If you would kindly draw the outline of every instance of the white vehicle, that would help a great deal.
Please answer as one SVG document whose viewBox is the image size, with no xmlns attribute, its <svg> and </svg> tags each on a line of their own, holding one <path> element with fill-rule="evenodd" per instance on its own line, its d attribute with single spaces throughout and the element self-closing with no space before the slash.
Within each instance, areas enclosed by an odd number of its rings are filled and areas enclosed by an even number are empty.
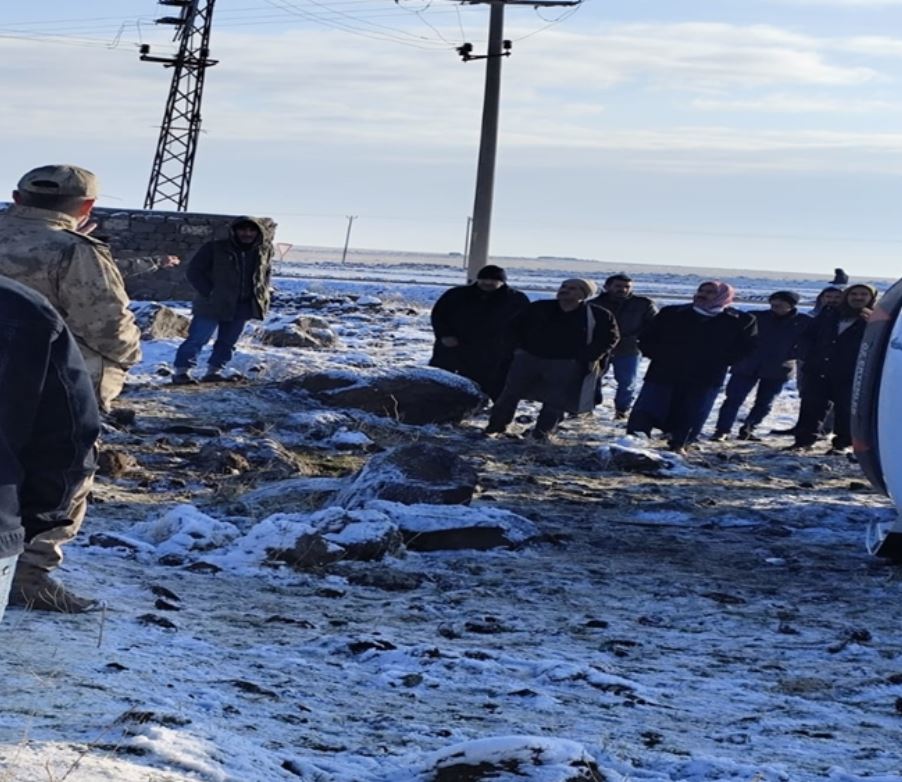
<svg viewBox="0 0 902 782">
<path fill-rule="evenodd" d="M 864 472 L 874 487 L 891 498 L 901 514 L 894 523 L 873 526 L 868 535 L 868 548 L 872 554 L 902 562 L 902 316 L 902 279 L 880 298 L 870 319 L 861 345 L 854 380 L 852 396 L 852 434 L 854 451 Z"/>
</svg>

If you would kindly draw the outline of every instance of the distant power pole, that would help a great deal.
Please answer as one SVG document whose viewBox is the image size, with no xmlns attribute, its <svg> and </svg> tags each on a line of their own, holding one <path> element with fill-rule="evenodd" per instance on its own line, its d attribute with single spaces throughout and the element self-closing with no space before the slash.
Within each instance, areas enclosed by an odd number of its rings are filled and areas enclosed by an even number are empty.
<svg viewBox="0 0 902 782">
<path fill-rule="evenodd" d="M 346 257 L 347 255 L 351 230 L 354 220 L 357 219 L 357 215 L 347 215 L 348 223 L 345 240 L 341 261 L 342 264 L 345 263 Z"/>
<path fill-rule="evenodd" d="M 472 217 L 468 216 L 467 219 L 465 237 L 463 257 L 463 269 L 468 270 L 468 262 L 470 250 L 470 246 L 472 225 Z"/>
<path fill-rule="evenodd" d="M 209 45 L 213 11 L 215 0 L 157 0 L 160 5 L 179 9 L 179 16 L 167 16 L 156 20 L 158 24 L 168 24 L 177 27 L 175 38 L 180 39 L 179 52 L 173 57 L 156 57 L 150 55 L 150 46 L 146 44 L 140 47 L 140 60 L 162 63 L 173 69 L 172 79 L 144 204 L 145 209 L 151 209 L 160 204 L 170 203 L 178 211 L 186 211 L 201 123 L 201 105 L 206 69 L 216 64 L 216 60 L 209 59 Z"/>
<path fill-rule="evenodd" d="M 483 55 L 473 55 L 473 45 L 466 42 L 457 49 L 464 62 L 481 59 L 486 59 L 486 71 L 480 145 L 468 262 L 468 278 L 471 282 L 477 277 L 478 271 L 488 263 L 489 238 L 490 234 L 498 136 L 501 72 L 501 58 L 511 54 L 512 42 L 503 38 L 504 8 L 508 5 L 526 5 L 534 7 L 571 6 L 579 5 L 582 0 L 461 0 L 470 4 L 490 4 L 490 15 L 487 54 Z"/>
</svg>

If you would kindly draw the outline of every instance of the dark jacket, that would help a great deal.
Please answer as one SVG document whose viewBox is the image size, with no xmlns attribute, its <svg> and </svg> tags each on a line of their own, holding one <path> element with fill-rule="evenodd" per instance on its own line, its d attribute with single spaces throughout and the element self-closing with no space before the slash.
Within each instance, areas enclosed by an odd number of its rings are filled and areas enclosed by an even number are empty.
<svg viewBox="0 0 902 782">
<path fill-rule="evenodd" d="M 724 380 L 728 366 L 738 361 L 752 352 L 756 346 L 757 330 L 755 318 L 749 314 L 730 307 L 712 318 L 698 314 L 691 304 L 664 307 L 639 337 L 639 347 L 643 354 L 652 360 L 644 379 L 657 383 L 694 385 L 708 387 L 719 386 Z"/>
<path fill-rule="evenodd" d="M 571 312 L 565 312 L 555 299 L 532 302 L 517 319 L 515 326 L 518 347 L 533 355 L 543 358 L 562 359 L 571 359 L 590 365 L 606 359 L 619 340 L 619 334 L 614 316 L 607 310 L 591 305 L 594 327 L 590 340 L 588 332 L 589 319 L 587 313 L 588 305 L 584 303 Z"/>
<path fill-rule="evenodd" d="M 219 321 L 234 320 L 241 304 L 243 312 L 249 312 L 251 319 L 262 319 L 268 313 L 270 301 L 271 260 L 273 255 L 272 245 L 266 238 L 262 224 L 254 218 L 244 216 L 232 221 L 229 239 L 214 240 L 203 245 L 191 259 L 187 272 L 187 278 L 197 292 L 193 305 L 193 314 Z M 250 245 L 242 245 L 235 237 L 234 230 L 237 225 L 250 222 L 257 226 L 259 233 L 258 240 Z"/>
<path fill-rule="evenodd" d="M 753 352 L 732 365 L 732 373 L 760 378 L 786 381 L 791 375 L 795 358 L 799 355 L 800 343 L 812 319 L 794 309 L 785 316 L 777 316 L 771 309 L 753 311 L 749 313 L 756 318 L 758 333 L 757 346 Z"/>
<path fill-rule="evenodd" d="M 616 299 L 605 292 L 593 299 L 588 304 L 602 307 L 612 313 L 616 321 L 621 339 L 612 353 L 612 357 L 631 356 L 639 355 L 638 339 L 641 332 L 652 320 L 657 312 L 657 308 L 652 299 L 642 296 L 631 295 L 624 299 Z"/>
<path fill-rule="evenodd" d="M 0 277 L 0 445 L 0 559 L 21 553 L 23 541 L 49 529 L 70 523 L 67 513 L 73 492 L 94 469 L 94 444 L 101 427 L 91 379 L 78 346 L 59 315 L 43 296 L 7 278 Z"/>
<path fill-rule="evenodd" d="M 842 383 L 852 383 L 859 350 L 867 323 L 864 318 L 857 317 L 850 326 L 839 333 L 840 321 L 849 314 L 838 308 L 826 308 L 812 321 L 804 336 L 800 350 L 800 356 L 804 361 L 802 371 L 806 379 L 828 378 L 832 381 Z"/>
</svg>

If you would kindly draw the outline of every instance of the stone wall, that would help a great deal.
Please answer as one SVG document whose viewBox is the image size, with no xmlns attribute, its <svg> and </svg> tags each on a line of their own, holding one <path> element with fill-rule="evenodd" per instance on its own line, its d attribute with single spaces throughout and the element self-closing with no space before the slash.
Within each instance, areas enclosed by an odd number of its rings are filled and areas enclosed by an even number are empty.
<svg viewBox="0 0 902 782">
<path fill-rule="evenodd" d="M 141 300 L 190 300 L 193 296 L 193 290 L 184 277 L 188 262 L 199 247 L 209 240 L 228 237 L 228 227 L 236 216 L 195 213 L 102 208 L 92 210 L 92 218 L 98 225 L 92 235 L 110 244 L 114 258 L 123 260 L 132 258 L 169 255 L 178 255 L 182 260 L 181 266 L 126 277 L 126 286 L 131 298 Z M 276 223 L 268 218 L 259 218 L 270 241 L 275 239 Z"/>
</svg>

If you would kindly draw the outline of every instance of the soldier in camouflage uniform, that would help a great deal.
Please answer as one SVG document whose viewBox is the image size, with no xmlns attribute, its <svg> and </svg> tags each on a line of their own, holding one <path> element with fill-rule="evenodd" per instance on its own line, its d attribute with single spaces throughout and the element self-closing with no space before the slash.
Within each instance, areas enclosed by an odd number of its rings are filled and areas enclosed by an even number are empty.
<svg viewBox="0 0 902 782">
<path fill-rule="evenodd" d="M 129 302 L 122 279 L 105 244 L 78 231 L 86 223 L 99 190 L 93 173 L 72 165 L 50 165 L 31 170 L 23 176 L 13 194 L 14 205 L 0 215 L 0 273 L 42 293 L 61 314 L 83 354 L 101 409 L 109 410 L 111 401 L 121 392 L 127 370 L 140 359 L 140 333 L 128 306 Z M 72 523 L 33 538 L 18 561 L 10 603 L 41 609 L 71 612 L 87 611 L 94 603 L 71 593 L 48 575 L 62 562 L 62 544 L 75 537 L 85 516 L 87 496 L 93 480 L 89 476 L 76 491 L 70 512 Z"/>
</svg>

